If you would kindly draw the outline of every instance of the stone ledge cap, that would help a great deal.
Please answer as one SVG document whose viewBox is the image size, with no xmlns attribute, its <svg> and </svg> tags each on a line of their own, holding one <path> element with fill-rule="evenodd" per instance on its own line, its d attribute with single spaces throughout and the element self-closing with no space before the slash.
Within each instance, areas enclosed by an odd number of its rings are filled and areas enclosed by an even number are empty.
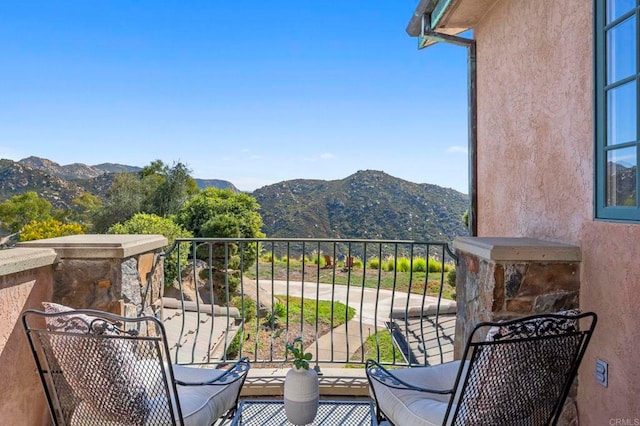
<svg viewBox="0 0 640 426">
<path fill-rule="evenodd" d="M 579 247 L 569 244 L 530 238 L 486 237 L 459 237 L 454 240 L 453 246 L 456 251 L 466 252 L 477 256 L 484 259 L 495 261 L 537 261 L 560 262 L 577 262 L 581 261 L 581 252 Z"/>
<path fill-rule="evenodd" d="M 55 250 L 59 258 L 84 258 L 82 259 L 127 258 L 139 254 L 156 250 L 168 245 L 167 239 L 163 236 L 154 234 L 146 235 L 113 235 L 91 234 L 82 234 L 69 236 L 23 242 L 18 244 L 19 247 L 40 248 L 50 248 Z"/>
<path fill-rule="evenodd" d="M 5 250 L 0 250 L 0 276 L 8 275 L 45 266 L 54 265 L 56 258 L 56 253 L 53 249 L 19 248 L 13 248 Z"/>
</svg>

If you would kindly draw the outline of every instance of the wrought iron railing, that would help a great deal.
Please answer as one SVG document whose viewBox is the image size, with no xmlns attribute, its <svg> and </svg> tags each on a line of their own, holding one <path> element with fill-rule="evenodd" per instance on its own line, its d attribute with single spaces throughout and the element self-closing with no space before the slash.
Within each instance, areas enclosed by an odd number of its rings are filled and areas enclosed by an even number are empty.
<svg viewBox="0 0 640 426">
<path fill-rule="evenodd" d="M 165 273 L 171 282 L 166 286 L 163 301 L 163 318 L 170 342 L 173 362 L 185 364 L 211 364 L 226 363 L 247 356 L 254 367 L 277 367 L 286 361 L 285 344 L 298 337 L 303 337 L 306 349 L 313 354 L 312 364 L 317 366 L 363 366 L 369 357 L 388 365 L 431 365 L 452 359 L 455 323 L 454 280 L 456 256 L 446 243 L 386 240 L 284 239 L 178 239 L 165 254 Z"/>
</svg>

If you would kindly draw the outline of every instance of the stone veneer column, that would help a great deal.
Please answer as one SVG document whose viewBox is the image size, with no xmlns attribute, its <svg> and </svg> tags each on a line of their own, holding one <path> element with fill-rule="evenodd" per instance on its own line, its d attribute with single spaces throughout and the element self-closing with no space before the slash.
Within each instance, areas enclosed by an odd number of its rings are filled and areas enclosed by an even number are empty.
<svg viewBox="0 0 640 426">
<path fill-rule="evenodd" d="M 578 246 L 527 238 L 509 238 L 463 237 L 455 240 L 453 246 L 458 257 L 456 280 L 457 317 L 454 350 L 454 359 L 460 359 L 467 340 L 474 326 L 479 322 L 506 319 L 522 316 L 579 308 L 580 272 L 581 252 Z M 558 424 L 560 426 L 578 426 L 577 407 L 575 401 L 576 390 L 575 383 L 565 403 Z"/>
<path fill-rule="evenodd" d="M 580 283 L 579 270 L 581 255 L 580 248 L 572 245 L 527 238 L 460 237 L 454 241 L 453 246 L 458 256 L 458 261 L 456 278 L 457 319 L 456 323 L 455 358 L 460 358 L 468 337 L 472 329 L 478 322 L 497 320 L 574 308 L 578 308 Z"/>
<path fill-rule="evenodd" d="M 159 254 L 162 248 L 167 245 L 167 239 L 161 235 L 75 235 L 20 243 L 20 247 L 53 249 L 57 254 L 57 265 L 53 273 L 54 284 L 52 301 L 75 308 L 87 308 L 100 310 L 130 317 L 142 315 L 153 315 L 161 318 L 161 303 L 164 277 L 163 262 Z"/>
</svg>

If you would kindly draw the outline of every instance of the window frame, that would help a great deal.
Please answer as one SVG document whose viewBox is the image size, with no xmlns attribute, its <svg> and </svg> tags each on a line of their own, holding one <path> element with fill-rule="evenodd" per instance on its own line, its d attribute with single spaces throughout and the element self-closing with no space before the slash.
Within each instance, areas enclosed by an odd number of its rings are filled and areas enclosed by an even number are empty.
<svg viewBox="0 0 640 426">
<path fill-rule="evenodd" d="M 594 147 L 595 170 L 596 172 L 594 190 L 595 205 L 594 218 L 610 221 L 640 222 L 640 174 L 637 169 L 640 163 L 640 4 L 636 0 L 636 6 L 631 10 L 626 12 L 607 25 L 606 20 L 606 6 L 607 0 L 594 0 L 594 136 L 595 140 Z M 636 81 L 636 140 L 614 145 L 607 145 L 607 95 L 609 89 L 621 86 L 632 81 Z M 636 206 L 607 206 L 607 158 L 608 152 L 635 146 L 636 152 Z M 611 83 L 607 85 L 607 30 L 614 28 L 635 15 L 636 59 L 636 73 Z"/>
</svg>

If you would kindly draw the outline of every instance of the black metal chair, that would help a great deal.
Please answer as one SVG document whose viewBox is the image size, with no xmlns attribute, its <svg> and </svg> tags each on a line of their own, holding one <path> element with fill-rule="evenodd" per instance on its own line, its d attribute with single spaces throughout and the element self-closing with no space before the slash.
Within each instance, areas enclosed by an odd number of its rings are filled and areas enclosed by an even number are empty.
<svg viewBox="0 0 640 426">
<path fill-rule="evenodd" d="M 366 370 L 379 421 L 385 419 L 396 425 L 543 425 L 556 424 L 597 321 L 595 313 L 578 314 L 553 314 L 532 316 L 509 321 L 479 323 L 469 336 L 462 360 L 429 367 L 419 367 L 388 370 L 373 360 L 367 361 Z"/>
<path fill-rule="evenodd" d="M 22 317 L 23 323 L 55 425 L 210 425 L 231 418 L 237 408 L 239 394 L 250 366 L 246 359 L 242 359 L 226 370 L 195 368 L 171 364 L 164 328 L 159 320 L 152 317 L 126 318 L 94 310 L 75 310 L 56 304 L 44 303 L 45 311 L 27 310 Z"/>
</svg>

